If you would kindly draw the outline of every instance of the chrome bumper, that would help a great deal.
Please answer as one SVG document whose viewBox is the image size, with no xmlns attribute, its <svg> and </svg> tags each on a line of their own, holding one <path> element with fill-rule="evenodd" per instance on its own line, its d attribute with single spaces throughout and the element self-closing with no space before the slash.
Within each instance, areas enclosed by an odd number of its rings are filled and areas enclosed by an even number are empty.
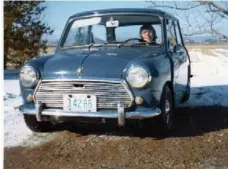
<svg viewBox="0 0 228 169">
<path fill-rule="evenodd" d="M 43 107 L 42 103 L 38 102 L 35 104 L 35 108 L 25 107 L 27 106 L 21 105 L 19 108 L 20 111 L 25 114 L 36 115 L 37 122 L 38 121 L 42 121 L 42 117 L 43 115 L 54 116 L 76 117 L 105 118 L 114 118 L 118 119 L 118 125 L 120 126 L 124 126 L 125 124 L 125 120 L 128 119 L 144 119 L 151 118 L 157 116 L 161 114 L 161 110 L 158 108 L 152 108 L 138 111 L 126 112 L 125 113 L 123 104 L 119 103 L 117 107 L 117 110 L 101 110 L 98 112 L 82 112 L 66 111 L 58 109 L 45 109 L 41 108 Z"/>
</svg>

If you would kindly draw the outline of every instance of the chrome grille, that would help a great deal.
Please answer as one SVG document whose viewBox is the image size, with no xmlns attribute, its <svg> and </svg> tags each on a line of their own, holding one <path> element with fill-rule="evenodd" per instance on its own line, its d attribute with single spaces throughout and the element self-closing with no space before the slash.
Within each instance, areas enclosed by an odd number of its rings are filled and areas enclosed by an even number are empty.
<svg viewBox="0 0 228 169">
<path fill-rule="evenodd" d="M 34 94 L 34 97 L 36 101 L 40 101 L 46 105 L 46 107 L 51 108 L 62 108 L 63 106 L 63 94 L 85 94 L 96 95 L 97 97 L 97 108 L 100 109 L 117 109 L 117 106 L 118 102 L 122 102 L 126 108 L 131 106 L 133 98 L 131 92 L 129 91 L 127 86 L 122 82 L 117 81 L 117 82 L 92 81 L 50 81 L 44 80 L 46 81 L 40 81 L 40 82 L 37 87 Z"/>
</svg>

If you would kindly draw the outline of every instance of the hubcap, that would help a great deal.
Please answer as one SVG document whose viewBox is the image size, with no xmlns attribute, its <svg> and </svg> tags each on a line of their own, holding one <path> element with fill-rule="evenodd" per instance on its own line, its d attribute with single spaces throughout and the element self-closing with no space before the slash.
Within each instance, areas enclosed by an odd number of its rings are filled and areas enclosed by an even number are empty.
<svg viewBox="0 0 228 169">
<path fill-rule="evenodd" d="M 166 100 L 165 107 L 165 113 L 166 123 L 169 124 L 170 118 L 170 104 L 168 100 Z"/>
</svg>

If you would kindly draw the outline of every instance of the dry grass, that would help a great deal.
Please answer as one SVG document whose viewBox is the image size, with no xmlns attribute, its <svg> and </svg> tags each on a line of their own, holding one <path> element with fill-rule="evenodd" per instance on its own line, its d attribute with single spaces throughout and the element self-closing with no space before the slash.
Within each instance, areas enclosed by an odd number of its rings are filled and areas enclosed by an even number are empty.
<svg viewBox="0 0 228 169">
<path fill-rule="evenodd" d="M 225 52 L 219 51 L 215 51 L 218 53 L 220 53 L 224 55 L 227 55 L 228 52 L 228 45 L 186 45 L 186 47 L 188 51 L 192 51 L 196 50 L 201 52 L 202 53 L 206 55 L 214 56 L 213 50 L 214 51 L 216 49 L 223 49 L 227 50 L 227 52 L 223 53 Z"/>
<path fill-rule="evenodd" d="M 45 56 L 54 54 L 55 52 L 56 47 L 48 47 L 47 49 L 47 53 L 45 53 L 41 51 L 40 54 L 41 56 Z"/>
<path fill-rule="evenodd" d="M 218 44 L 210 45 L 196 44 L 189 44 L 185 45 L 188 49 L 200 48 L 200 49 L 205 48 L 209 49 L 207 48 L 214 49 L 218 48 L 227 49 L 228 48 L 228 44 Z"/>
</svg>

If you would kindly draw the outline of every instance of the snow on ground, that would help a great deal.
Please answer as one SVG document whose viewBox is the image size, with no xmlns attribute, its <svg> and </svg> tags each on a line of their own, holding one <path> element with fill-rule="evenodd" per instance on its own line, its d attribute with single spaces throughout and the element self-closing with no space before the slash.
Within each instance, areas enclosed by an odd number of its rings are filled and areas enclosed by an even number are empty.
<svg viewBox="0 0 228 169">
<path fill-rule="evenodd" d="M 228 74 L 225 76 L 205 76 L 203 77 L 199 76 L 192 78 L 191 85 L 191 94 L 190 98 L 187 103 L 186 103 L 180 106 L 183 107 L 187 107 L 206 106 L 223 106 L 228 107 Z"/>
<path fill-rule="evenodd" d="M 47 138 L 45 139 L 52 138 L 50 137 L 54 134 L 50 134 L 50 136 L 46 136 L 49 134 L 38 133 L 40 134 L 34 133 L 30 130 L 28 128 L 24 122 L 23 115 L 19 112 L 18 107 L 22 104 L 22 100 L 20 92 L 19 84 L 18 80 L 5 80 L 4 83 L 4 147 L 21 146 L 28 146 L 41 143 L 44 139 L 45 136 Z"/>
<path fill-rule="evenodd" d="M 193 77 L 191 80 L 191 96 L 188 102 L 182 106 L 194 107 L 197 106 L 210 106 L 214 105 L 219 106 L 228 106 L 228 49 L 207 49 L 211 51 L 212 55 L 208 55 L 204 54 L 201 49 L 196 49 L 189 51 L 192 63 L 192 71 Z"/>
<path fill-rule="evenodd" d="M 194 76 L 191 82 L 191 96 L 188 102 L 182 106 L 188 107 L 201 106 L 214 106 L 212 105 L 228 106 L 228 50 L 222 49 L 209 49 L 213 55 L 211 56 L 203 54 L 200 49 L 194 49 L 189 52 L 192 62 L 192 73 Z M 55 133 L 40 134 L 34 133 L 27 128 L 25 124 L 23 119 L 23 115 L 19 112 L 18 107 L 22 102 L 18 80 L 4 80 L 4 147 L 21 146 L 30 146 L 36 144 L 41 143 L 53 137 Z"/>
<path fill-rule="evenodd" d="M 189 52 L 189 53 L 191 57 L 192 65 L 192 74 L 195 76 L 211 76 L 224 75 L 224 76 L 228 74 L 228 49 L 226 54 L 224 51 L 224 53 L 217 52 L 216 50 L 211 50 L 212 56 L 210 55 L 203 54 L 201 50 L 200 49 L 196 49 Z M 223 50 L 225 51 L 225 49 L 221 49 Z"/>
<path fill-rule="evenodd" d="M 219 52 L 223 52 L 227 54 L 228 54 L 228 49 L 224 49 L 216 48 L 218 49 L 214 49 L 214 51 Z"/>
</svg>

